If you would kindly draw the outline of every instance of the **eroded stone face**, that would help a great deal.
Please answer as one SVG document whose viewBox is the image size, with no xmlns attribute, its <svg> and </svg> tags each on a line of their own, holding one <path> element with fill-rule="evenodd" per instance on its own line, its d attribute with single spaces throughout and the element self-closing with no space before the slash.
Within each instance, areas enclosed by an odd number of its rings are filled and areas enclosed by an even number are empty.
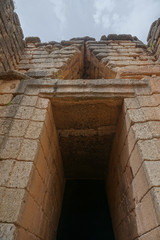
<svg viewBox="0 0 160 240">
<path fill-rule="evenodd" d="M 103 179 L 105 175 L 112 142 L 116 127 L 117 121 L 120 111 L 122 103 L 121 100 L 108 99 L 106 100 L 90 100 L 78 101 L 54 102 L 52 103 L 55 122 L 59 137 L 60 148 L 64 165 L 65 175 L 66 178 L 98 178 Z"/>
</svg>

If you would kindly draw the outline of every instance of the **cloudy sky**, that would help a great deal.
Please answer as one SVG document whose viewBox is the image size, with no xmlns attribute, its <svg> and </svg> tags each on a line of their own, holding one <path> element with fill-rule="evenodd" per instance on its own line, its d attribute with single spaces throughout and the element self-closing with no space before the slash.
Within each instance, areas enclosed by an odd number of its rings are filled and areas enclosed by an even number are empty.
<svg viewBox="0 0 160 240">
<path fill-rule="evenodd" d="M 100 39 L 101 35 L 107 35 L 111 33 L 115 33 L 119 34 L 123 33 L 130 34 L 137 37 L 144 42 L 146 42 L 147 35 L 151 24 L 153 21 L 160 17 L 160 0 L 15 0 L 16 12 L 18 13 L 25 36 L 39 36 L 42 42 L 67 40 L 73 37 L 79 37 L 88 35 L 94 37 L 98 40 Z"/>
</svg>

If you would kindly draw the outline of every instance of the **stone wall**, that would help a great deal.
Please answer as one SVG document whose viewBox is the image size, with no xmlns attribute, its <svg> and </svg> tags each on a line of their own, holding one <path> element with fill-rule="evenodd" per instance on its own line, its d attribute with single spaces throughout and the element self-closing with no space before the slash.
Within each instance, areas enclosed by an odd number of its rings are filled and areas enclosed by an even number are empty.
<svg viewBox="0 0 160 240">
<path fill-rule="evenodd" d="M 88 67 L 87 72 L 90 78 L 109 78 L 142 79 L 145 77 L 149 77 L 153 75 L 160 75 L 158 63 L 153 55 L 149 54 L 145 45 L 139 41 L 124 40 L 120 39 L 116 40 L 110 40 L 102 40 L 97 42 L 95 41 L 88 41 L 86 44 L 86 55 Z"/>
<path fill-rule="evenodd" d="M 159 19 L 153 22 L 150 29 L 147 40 L 148 42 L 148 49 L 151 53 L 152 51 L 156 57 L 156 58 L 160 59 L 160 17 Z"/>
<path fill-rule="evenodd" d="M 47 43 L 42 43 L 38 42 L 38 38 L 27 38 L 26 41 L 26 47 L 19 63 L 16 68 L 19 72 L 24 73 L 30 77 L 36 78 L 40 78 L 47 77 L 55 79 L 75 79 L 82 78 L 83 73 L 84 45 L 84 41 L 64 41 L 60 43 L 53 42 Z"/>
<path fill-rule="evenodd" d="M 54 42 L 46 43 L 34 42 L 35 38 L 31 38 L 27 40 L 27 44 L 19 64 L 17 65 L 16 70 L 29 76 L 35 78 L 40 78 L 47 77 L 55 79 L 90 79 L 107 78 L 105 79 L 113 78 L 120 79 L 118 78 L 129 79 L 142 79 L 145 77 L 150 77 L 153 75 L 158 76 L 160 75 L 158 62 L 155 56 L 151 55 L 147 50 L 146 46 L 139 41 L 123 40 L 104 40 L 98 41 L 87 39 L 76 39 L 59 43 Z"/>
<path fill-rule="evenodd" d="M 13 99 L 10 105 L 1 107 L 0 112 L 0 185 L 0 239 L 10 239 L 14 240 L 19 239 L 27 240 L 50 239 L 55 239 L 61 208 L 64 186 L 63 170 L 55 126 L 53 116 L 51 105 L 48 99 L 39 98 L 35 93 L 32 97 L 29 92 L 23 95 L 18 94 Z"/>
<path fill-rule="evenodd" d="M 13 0 L 1 0 L 0 3 L 0 49 L 1 47 L 0 54 L 0 72 L 2 71 L 6 71 L 10 69 L 14 69 L 18 63 L 19 61 L 25 45 L 23 39 L 23 33 L 20 24 L 19 19 L 17 15 L 14 11 L 14 7 Z"/>
<path fill-rule="evenodd" d="M 159 226 L 160 222 L 159 207 L 160 191 L 159 172 L 160 166 L 159 155 L 160 119 L 159 114 L 160 92 L 156 85 L 160 82 L 159 78 L 151 80 L 152 91 L 152 95 L 137 96 L 136 98 L 124 99 L 124 103 L 118 125 L 116 134 L 112 148 L 111 158 L 109 164 L 109 170 L 107 180 L 107 191 L 115 237 L 116 240 L 126 239 L 130 240 L 135 239 L 137 240 L 160 239 L 160 231 Z"/>
</svg>

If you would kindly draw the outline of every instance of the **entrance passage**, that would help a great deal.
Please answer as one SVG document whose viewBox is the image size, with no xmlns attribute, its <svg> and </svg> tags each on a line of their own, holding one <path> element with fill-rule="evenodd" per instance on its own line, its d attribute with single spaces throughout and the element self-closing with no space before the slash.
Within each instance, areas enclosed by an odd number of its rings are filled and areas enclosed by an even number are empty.
<svg viewBox="0 0 160 240">
<path fill-rule="evenodd" d="M 114 240 L 113 234 L 112 225 L 106 198 L 105 189 L 105 185 L 104 181 L 98 180 L 67 180 L 66 185 L 64 196 L 61 216 L 58 229 L 57 236 L 57 240 L 102 240 Z"/>
</svg>

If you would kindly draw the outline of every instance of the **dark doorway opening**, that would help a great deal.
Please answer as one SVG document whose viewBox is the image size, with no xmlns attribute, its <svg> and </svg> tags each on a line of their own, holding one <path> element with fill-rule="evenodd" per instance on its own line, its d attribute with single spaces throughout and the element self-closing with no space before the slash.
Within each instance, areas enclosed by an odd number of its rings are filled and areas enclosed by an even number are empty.
<svg viewBox="0 0 160 240">
<path fill-rule="evenodd" d="M 73 240 L 71 239 L 78 240 L 114 240 L 113 234 L 112 225 L 106 198 L 105 189 L 105 185 L 104 181 L 98 180 L 67 180 L 65 190 L 62 209 L 57 235 L 57 240 Z"/>
</svg>

